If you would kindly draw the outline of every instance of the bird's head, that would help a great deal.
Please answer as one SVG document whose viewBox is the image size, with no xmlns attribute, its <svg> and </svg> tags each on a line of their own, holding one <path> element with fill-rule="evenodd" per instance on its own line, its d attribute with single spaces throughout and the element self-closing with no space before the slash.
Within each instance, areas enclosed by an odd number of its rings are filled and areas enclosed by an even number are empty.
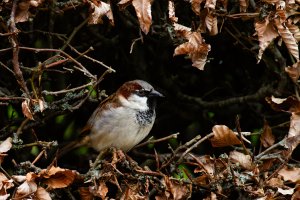
<svg viewBox="0 0 300 200">
<path fill-rule="evenodd" d="M 132 80 L 134 81 L 130 81 L 126 82 L 118 89 L 117 94 L 120 101 L 122 105 L 137 110 L 144 111 L 150 109 L 155 109 L 156 103 L 156 99 L 159 97 L 163 97 L 163 95 L 154 89 L 150 84 L 145 81 L 141 80 Z"/>
</svg>

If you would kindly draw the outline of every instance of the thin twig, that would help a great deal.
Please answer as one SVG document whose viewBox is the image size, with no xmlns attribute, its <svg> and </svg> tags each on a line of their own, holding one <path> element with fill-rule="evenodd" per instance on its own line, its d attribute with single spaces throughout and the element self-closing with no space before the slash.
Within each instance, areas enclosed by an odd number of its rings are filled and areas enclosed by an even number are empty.
<svg viewBox="0 0 300 200">
<path fill-rule="evenodd" d="M 169 160 L 165 162 L 161 165 L 160 169 L 162 169 L 166 167 L 177 157 L 177 153 L 183 149 L 185 149 L 189 147 L 190 145 L 194 143 L 200 139 L 202 138 L 200 137 L 202 136 L 198 135 L 191 140 L 187 142 L 183 145 L 180 145 L 172 154 L 172 155 Z"/>
<path fill-rule="evenodd" d="M 177 136 L 181 133 L 174 133 L 176 134 L 172 134 L 168 136 L 154 140 L 150 139 L 142 143 L 135 146 L 134 149 L 137 148 L 139 148 L 146 145 L 151 144 L 157 143 L 167 140 L 175 138 L 177 138 Z"/>
<path fill-rule="evenodd" d="M 83 89 L 84 88 L 85 88 L 94 84 L 94 81 L 92 81 L 88 83 L 87 84 L 76 87 L 69 89 L 65 89 L 58 91 L 45 91 L 47 90 L 42 91 L 42 94 L 47 95 L 55 95 L 62 94 L 70 92 L 72 92 Z"/>
<path fill-rule="evenodd" d="M 0 61 L 0 65 L 1 65 L 5 68 L 10 72 L 13 74 L 15 73 L 10 69 L 10 68 Z"/>
<path fill-rule="evenodd" d="M 59 49 L 38 48 L 24 47 L 19 47 L 19 49 L 24 50 L 39 52 L 56 52 L 60 53 L 69 59 L 76 64 L 80 68 L 77 68 L 90 78 L 95 79 L 97 78 L 89 72 L 81 63 L 76 60 L 71 56 L 65 52 Z M 14 48 L 8 48 L 0 50 L 0 52 L 3 51 L 5 51 L 13 49 Z"/>
<path fill-rule="evenodd" d="M 87 59 L 91 60 L 91 61 L 99 64 L 108 69 L 112 72 L 116 72 L 116 70 L 115 70 L 109 66 L 100 61 L 95 59 L 88 56 L 83 53 L 81 53 L 75 49 L 75 48 L 70 45 L 69 46 L 70 48 L 79 55 L 85 57 Z M 89 49 L 91 49 L 90 47 Z"/>
<path fill-rule="evenodd" d="M 182 162 L 183 159 L 186 155 L 187 154 L 195 148 L 198 147 L 199 143 L 200 145 L 201 143 L 214 135 L 214 133 L 211 133 L 207 135 L 195 143 L 184 152 L 181 156 L 178 161 L 179 163 Z"/>
<path fill-rule="evenodd" d="M 272 150 L 280 146 L 283 146 L 286 141 L 286 138 L 284 138 L 284 139 L 277 143 L 271 146 L 256 156 L 254 157 L 258 160 L 263 156 Z"/>
<path fill-rule="evenodd" d="M 12 57 L 12 61 L 14 72 L 14 74 L 16 78 L 18 83 L 21 87 L 24 93 L 25 92 L 28 98 L 29 97 L 30 97 L 29 91 L 27 87 L 21 70 L 20 71 L 19 54 L 19 46 L 17 38 L 18 30 L 16 27 L 15 20 L 15 14 L 17 7 L 18 0 L 14 0 L 13 3 L 10 19 L 8 23 L 10 28 L 11 35 L 9 38 L 9 40 L 12 46 L 12 53 L 13 53 Z"/>
<path fill-rule="evenodd" d="M 74 29 L 70 36 L 69 36 L 67 40 L 61 49 L 62 51 L 65 50 L 65 49 L 70 43 L 78 31 L 88 22 L 89 18 L 87 17 L 83 22 L 76 27 Z"/>
</svg>

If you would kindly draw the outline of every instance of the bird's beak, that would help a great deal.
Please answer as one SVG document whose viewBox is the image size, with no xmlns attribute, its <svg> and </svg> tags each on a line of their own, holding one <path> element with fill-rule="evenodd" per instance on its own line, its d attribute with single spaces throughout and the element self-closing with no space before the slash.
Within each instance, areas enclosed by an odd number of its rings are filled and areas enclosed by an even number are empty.
<svg viewBox="0 0 300 200">
<path fill-rule="evenodd" d="M 157 91 L 156 90 L 152 90 L 149 95 L 151 97 L 164 97 L 164 95 L 163 95 Z"/>
</svg>

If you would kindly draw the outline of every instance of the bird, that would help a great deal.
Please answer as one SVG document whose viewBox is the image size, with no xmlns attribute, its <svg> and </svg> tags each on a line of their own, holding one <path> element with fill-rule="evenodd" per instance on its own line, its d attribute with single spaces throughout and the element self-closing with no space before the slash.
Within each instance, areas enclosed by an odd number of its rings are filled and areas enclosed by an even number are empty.
<svg viewBox="0 0 300 200">
<path fill-rule="evenodd" d="M 80 138 L 81 141 L 76 141 L 66 147 L 65 149 L 72 147 L 72 149 L 85 144 L 90 147 L 99 152 L 109 147 L 113 147 L 121 150 L 127 152 L 144 139 L 148 135 L 152 128 L 155 121 L 156 115 L 155 111 L 157 99 L 164 96 L 153 88 L 154 87 L 147 82 L 142 80 L 134 80 L 126 82 L 120 86 L 118 90 L 103 101 L 99 105 L 95 110 L 87 122 L 86 126 L 83 128 L 82 133 L 86 133 L 86 136 Z"/>
</svg>

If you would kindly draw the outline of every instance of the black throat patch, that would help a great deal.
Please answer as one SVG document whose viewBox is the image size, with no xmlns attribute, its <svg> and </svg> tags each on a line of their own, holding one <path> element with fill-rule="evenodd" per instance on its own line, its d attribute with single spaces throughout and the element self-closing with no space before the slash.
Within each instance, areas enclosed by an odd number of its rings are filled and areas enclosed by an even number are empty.
<svg viewBox="0 0 300 200">
<path fill-rule="evenodd" d="M 151 109 L 145 111 L 141 111 L 137 112 L 136 117 L 138 124 L 142 126 L 146 126 L 152 123 L 154 119 L 155 115 L 155 111 Z"/>
</svg>

